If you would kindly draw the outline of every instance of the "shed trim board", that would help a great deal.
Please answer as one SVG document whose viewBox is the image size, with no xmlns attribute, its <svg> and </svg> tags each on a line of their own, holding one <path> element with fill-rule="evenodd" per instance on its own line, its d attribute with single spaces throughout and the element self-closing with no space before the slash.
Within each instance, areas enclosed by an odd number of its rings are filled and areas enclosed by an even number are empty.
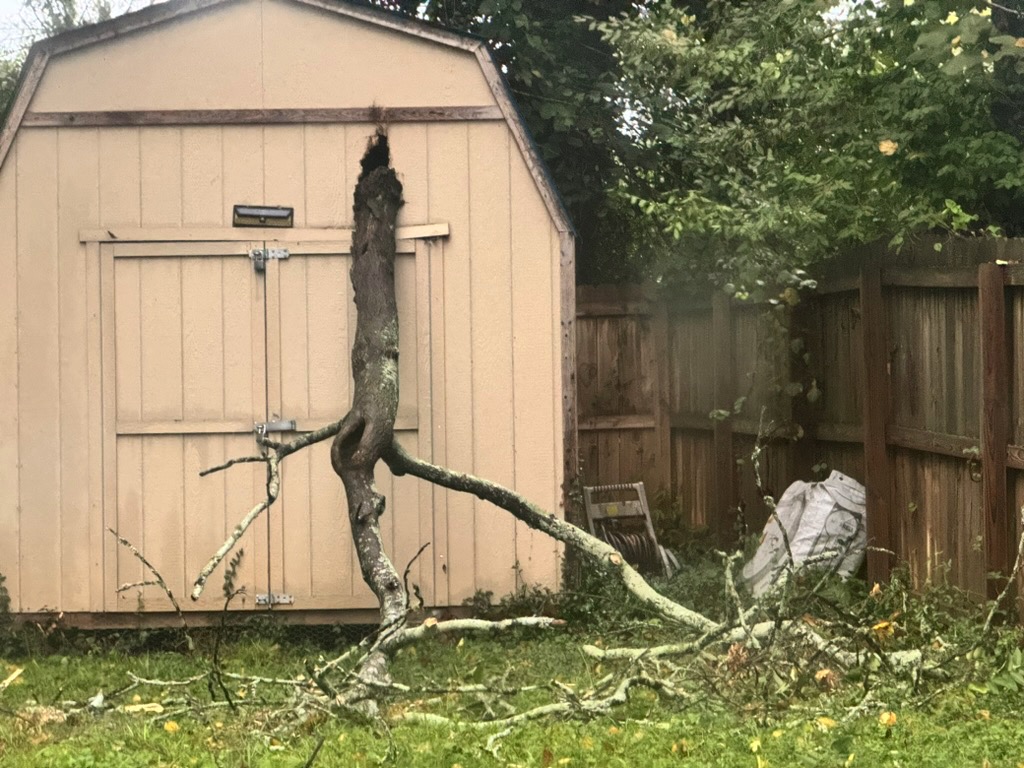
<svg viewBox="0 0 1024 768">
<path fill-rule="evenodd" d="M 401 32 L 438 44 L 456 48 L 473 53 L 523 156 L 558 231 L 573 233 L 571 221 L 516 107 L 510 91 L 485 43 L 467 35 L 443 29 L 390 12 L 353 5 L 340 0 L 330 3 L 319 0 L 286 0 L 377 26 Z M 164 4 L 156 5 L 111 20 L 69 31 L 34 44 L 30 50 L 17 91 L 0 136 L 0 168 L 4 163 L 50 58 L 173 20 L 180 17 L 240 0 L 172 0 Z M 367 110 L 388 110 L 388 105 L 368 105 Z"/>
<path fill-rule="evenodd" d="M 54 127 L 116 127 L 161 126 L 330 124 L 359 123 L 386 123 L 505 120 L 505 115 L 499 107 L 491 105 L 458 107 L 424 107 L 361 108 L 176 110 L 25 112 L 21 124 L 24 128 Z"/>
<path fill-rule="evenodd" d="M 191 228 L 166 227 L 156 228 L 142 228 L 129 225 L 94 229 L 84 229 L 79 232 L 79 241 L 83 243 L 102 242 L 142 243 L 147 242 L 165 243 L 174 242 L 248 242 L 252 241 L 318 243 L 330 243 L 332 248 L 340 244 L 350 248 L 353 230 L 349 228 Z M 409 241 L 449 236 L 450 230 L 448 223 L 401 226 L 396 229 L 396 240 L 399 253 L 413 251 Z"/>
</svg>

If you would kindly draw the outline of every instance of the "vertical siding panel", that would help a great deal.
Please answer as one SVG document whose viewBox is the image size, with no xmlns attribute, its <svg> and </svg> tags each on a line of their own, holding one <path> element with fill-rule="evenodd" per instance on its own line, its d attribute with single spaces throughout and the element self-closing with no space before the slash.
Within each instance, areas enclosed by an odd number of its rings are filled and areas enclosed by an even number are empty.
<svg viewBox="0 0 1024 768">
<path fill-rule="evenodd" d="M 144 551 L 148 559 L 161 573 L 171 591 L 177 596 L 184 596 L 189 591 L 185 589 L 185 546 L 183 437 L 176 435 L 144 437 L 142 444 L 142 462 L 143 482 L 142 507 L 145 523 L 144 539 L 147 547 Z M 150 587 L 145 594 L 145 609 L 157 611 L 172 610 L 166 597 L 159 589 Z"/>
<path fill-rule="evenodd" d="M 448 467 L 446 421 L 447 405 L 446 364 L 445 295 L 444 271 L 446 246 L 444 240 L 425 245 L 429 260 L 430 283 L 429 318 L 429 339 L 430 379 L 429 384 L 431 396 L 430 424 L 421 424 L 421 429 L 429 429 L 432 462 Z M 441 487 L 430 485 L 430 494 L 433 525 L 432 536 L 431 559 L 434 566 L 434 604 L 447 605 L 451 603 L 449 592 L 449 579 L 447 565 L 448 556 L 451 551 L 448 534 L 449 530 L 447 501 L 450 494 Z"/>
<path fill-rule="evenodd" d="M 183 128 L 181 137 L 182 219 L 186 225 L 211 225 L 218 226 L 231 219 L 223 219 L 225 209 L 223 176 L 224 154 L 222 145 L 223 133 L 219 126 Z"/>
<path fill-rule="evenodd" d="M 300 255 L 278 265 L 275 273 L 268 271 L 267 275 L 276 274 L 279 279 L 276 283 L 268 280 L 267 291 L 276 291 L 279 311 L 268 317 L 268 324 L 274 322 L 280 343 L 280 402 L 271 401 L 271 407 L 281 418 L 306 420 L 311 414 L 309 384 L 310 372 L 315 362 L 310 359 L 309 348 L 310 337 L 331 337 L 332 319 L 317 309 L 311 312 L 309 307 L 307 269 L 317 257 Z M 343 350 L 337 350 L 336 354 L 343 354 Z"/>
<path fill-rule="evenodd" d="M 308 335 L 308 402 L 303 404 L 312 423 L 327 423 L 342 416 L 350 403 L 348 274 L 350 260 L 346 255 L 304 257 L 307 280 L 305 302 L 316 311 L 308 317 L 311 324 Z M 312 469 L 309 512 L 309 550 L 310 588 L 314 595 L 350 594 L 353 569 L 353 548 L 347 520 L 343 486 L 330 467 L 329 443 L 305 452 Z M 297 267 L 298 263 L 288 263 L 287 268 Z"/>
<path fill-rule="evenodd" d="M 143 419 L 174 420 L 182 418 L 183 383 L 182 378 L 182 345 L 181 260 L 177 258 L 141 259 L 140 280 L 141 301 L 140 316 L 142 389 L 141 402 Z"/>
<path fill-rule="evenodd" d="M 417 398 L 417 436 L 415 449 L 418 456 L 428 461 L 433 461 L 433 418 L 431 362 L 431 332 L 430 313 L 432 301 L 431 284 L 431 253 L 433 249 L 430 242 L 418 241 L 415 247 L 416 299 L 416 363 L 420 376 Z M 438 543 L 435 538 L 436 522 L 431 484 L 420 482 L 418 486 L 418 509 L 419 531 L 421 542 L 430 546 L 421 556 L 417 566 L 417 573 L 424 601 L 429 606 L 437 603 L 435 584 L 435 566 Z"/>
<path fill-rule="evenodd" d="M 241 257 L 181 258 L 182 356 L 182 413 L 185 421 L 220 420 L 225 417 L 227 392 L 224 373 L 225 349 L 229 342 L 225 337 L 226 330 L 231 334 L 230 345 L 248 350 L 249 337 L 238 333 L 238 327 L 225 326 L 224 295 L 224 265 L 243 261 Z M 184 577 L 192 579 L 223 540 L 227 512 L 224 507 L 224 472 L 200 479 L 198 472 L 225 460 L 223 453 L 225 438 L 218 435 L 186 435 L 183 439 L 183 467 Z M 213 589 L 204 594 L 203 608 L 214 609 L 219 607 L 219 590 Z M 245 296 L 245 282 L 239 282 L 236 277 L 227 288 L 233 292 Z M 242 394 L 247 395 L 252 387 L 243 387 Z M 255 374 L 249 366 L 250 377 Z"/>
<path fill-rule="evenodd" d="M 309 457 L 309 462 L 318 469 L 317 481 L 312 483 L 310 490 L 310 500 L 312 535 L 310 546 L 311 580 L 310 587 L 314 595 L 351 594 L 354 551 L 346 515 L 346 502 L 342 483 L 332 471 L 330 461 L 330 441 L 304 451 Z"/>
<path fill-rule="evenodd" d="M 181 437 L 183 444 L 182 514 L 184 530 L 183 576 L 186 587 L 190 587 L 192 580 L 225 539 L 226 517 L 236 514 L 241 518 L 242 510 L 225 510 L 226 471 L 200 478 L 199 473 L 203 470 L 221 463 L 229 457 L 225 452 L 226 437 L 221 435 L 186 436 Z M 194 603 L 184 596 L 188 589 L 175 593 L 181 601 L 183 609 L 218 610 L 223 606 L 220 571 L 204 592 L 198 603 Z M 236 589 L 248 583 L 240 579 L 236 582 Z"/>
<path fill-rule="evenodd" d="M 116 372 L 108 372 L 116 377 L 116 419 L 127 421 L 138 421 L 142 419 L 141 318 L 142 301 L 140 259 L 118 259 L 113 261 L 114 296 L 104 298 L 104 302 L 111 301 L 114 305 L 115 328 Z"/>
<path fill-rule="evenodd" d="M 556 341 L 547 319 L 558 293 L 551 281 L 551 234 L 544 205 L 518 152 L 512 147 L 508 160 L 511 171 L 511 210 L 513 363 L 515 400 L 514 437 L 516 490 L 551 513 L 558 513 L 556 469 L 562 464 L 561 456 L 553 455 L 554 435 L 560 428 L 557 413 L 561 403 L 554 366 Z M 526 584 L 554 584 L 557 576 L 556 547 L 551 538 L 517 522 L 516 555 Z M 543 406 L 552 400 L 555 413 Z"/>
<path fill-rule="evenodd" d="M 237 394 L 227 400 L 225 417 L 255 419 L 266 417 L 266 398 L 265 359 L 263 277 L 257 277 L 247 265 L 248 292 L 233 279 L 226 279 L 224 292 L 225 328 L 246 328 L 251 345 L 231 344 L 225 346 L 225 391 Z M 230 222 L 234 204 L 263 204 L 265 184 L 263 142 L 264 128 L 256 126 L 238 126 L 222 128 L 223 222 Z M 263 468 L 254 467 L 241 472 L 225 473 L 225 536 L 265 493 Z M 245 553 L 239 573 L 238 583 L 247 585 L 250 593 L 247 598 L 250 608 L 256 591 L 268 591 L 268 523 L 260 520 L 249 531 L 240 543 Z M 225 439 L 227 454 L 231 456 L 245 455 L 253 450 L 252 436 L 230 436 Z M 243 395 L 252 393 L 250 401 Z M 276 508 L 270 515 L 281 512 Z"/>
<path fill-rule="evenodd" d="M 224 286 L 223 262 L 242 261 L 241 257 L 193 257 L 167 260 L 180 262 L 181 275 L 182 417 L 186 420 L 219 420 L 224 418 L 226 393 L 223 371 L 226 345 L 223 298 L 225 288 L 241 294 L 243 287 L 234 282 L 229 286 Z M 231 328 L 231 339 L 236 347 L 239 340 L 249 341 L 244 335 L 240 339 L 235 328 Z"/>
<path fill-rule="evenodd" d="M 91 389 L 88 373 L 89 333 L 93 320 L 88 316 L 89 286 L 87 279 L 86 248 L 78 239 L 78 228 L 98 221 L 98 137 L 96 131 L 62 130 L 58 132 L 59 182 L 59 238 L 60 398 L 61 429 L 60 452 L 61 474 L 62 610 L 83 611 L 90 609 L 90 573 L 95 559 L 90 540 L 90 474 L 93 466 L 89 453 L 99 437 L 90 433 L 90 402 L 101 396 L 100 390 Z"/>
<path fill-rule="evenodd" d="M 239 256 L 225 261 L 221 268 L 219 277 L 220 297 L 217 305 L 223 314 L 216 318 L 224 341 L 220 351 L 224 357 L 216 363 L 223 372 L 223 418 L 230 420 L 255 420 L 265 413 L 265 385 L 262 379 L 264 367 L 263 356 L 263 319 L 262 278 L 257 277 L 246 258 Z"/>
<path fill-rule="evenodd" d="M 104 422 L 103 352 L 102 341 L 101 250 L 98 243 L 86 244 L 87 342 L 88 440 L 90 595 L 90 610 L 96 612 L 103 611 L 106 597 L 105 551 L 108 535 L 104 523 L 104 444 L 106 437 Z M 97 136 L 97 170 L 98 174 L 98 140 Z"/>
<path fill-rule="evenodd" d="M 349 181 L 347 174 L 345 127 L 341 125 L 306 125 L 305 130 L 306 203 L 307 207 L 306 224 L 311 227 L 337 227 L 352 226 L 352 203 L 354 180 Z"/>
<path fill-rule="evenodd" d="M 123 436 L 116 439 L 116 497 L 112 502 L 115 519 L 112 526 L 117 533 L 143 552 L 147 552 L 147 541 L 143 524 L 143 491 L 145 485 L 143 475 L 143 438 L 134 436 Z M 110 594 L 124 584 L 137 582 L 149 577 L 135 558 L 115 541 L 112 546 L 116 549 L 111 554 L 108 541 L 107 560 L 114 568 L 114 583 L 105 585 Z M 126 592 L 121 592 L 107 602 L 107 606 L 120 611 L 134 611 L 145 596 L 141 588 Z M 159 559 L 155 564 L 162 568 L 163 558 Z M 159 540 L 153 537 L 152 541 L 155 545 Z"/>
<path fill-rule="evenodd" d="M 233 206 L 237 204 L 263 204 L 264 198 L 263 128 L 252 126 L 239 126 L 223 128 L 223 222 L 231 222 Z"/>
<path fill-rule="evenodd" d="M 139 134 L 140 152 L 140 188 L 141 223 L 145 226 L 180 226 L 182 212 L 181 129 L 172 127 L 145 128 Z"/>
<path fill-rule="evenodd" d="M 402 183 L 404 204 L 399 213 L 398 225 L 413 225 L 429 222 L 429 202 L 428 187 L 429 165 L 427 149 L 427 124 L 398 124 L 390 128 L 388 139 L 392 155 L 392 162 Z"/>
<path fill-rule="evenodd" d="M 427 415 L 418 413 L 419 374 L 417 368 L 417 269 L 414 255 L 405 254 L 397 256 L 396 271 L 396 295 L 399 317 L 399 383 L 400 391 L 398 415 L 400 425 L 417 418 L 417 429 L 427 428 Z M 394 478 L 392 485 L 394 496 L 390 503 L 386 523 L 390 529 L 393 555 L 400 570 L 407 565 L 422 543 L 429 540 L 429 529 L 421 531 L 421 521 L 418 492 L 411 477 Z M 401 445 L 414 455 L 418 454 L 417 432 L 404 427 L 397 435 Z M 411 572 L 411 579 L 422 586 L 421 571 L 422 563 L 418 560 Z"/>
<path fill-rule="evenodd" d="M 309 336 L 330 335 L 331 318 L 309 310 L 307 270 L 311 261 L 318 257 L 297 255 L 287 261 L 272 265 L 277 268 L 268 270 L 267 292 L 275 294 L 277 311 L 268 313 L 268 327 L 275 325 L 278 355 L 271 350 L 268 358 L 279 360 L 280 399 L 269 401 L 272 413 L 286 419 L 306 420 L 310 414 L 309 374 L 315 363 L 309 357 Z M 311 582 L 310 545 L 312 536 L 310 499 L 311 473 L 310 457 L 306 454 L 292 457 L 284 471 L 286 490 L 272 520 L 273 530 L 280 530 L 280 550 L 276 545 L 272 552 L 274 563 L 281 568 L 283 590 L 299 598 L 310 596 Z M 313 473 L 319 478 L 325 477 L 320 473 Z"/>
<path fill-rule="evenodd" d="M 304 258 L 307 278 L 305 301 L 316 310 L 309 316 L 310 330 L 308 337 L 308 402 L 304 402 L 305 416 L 330 421 L 341 417 L 348 408 L 351 398 L 351 383 L 348 317 L 349 269 L 352 260 L 347 256 L 334 255 Z M 289 268 L 299 265 L 289 264 Z"/>
<path fill-rule="evenodd" d="M 0 440 L 0 530 L 6 532 L 0 538 L 0 571 L 5 577 L 13 611 L 21 611 L 20 589 L 19 450 L 18 372 L 19 367 L 18 318 L 19 307 L 17 270 L 18 260 L 17 235 L 17 191 L 16 187 L 17 147 L 16 143 L 8 155 L 6 164 L 0 167 L 0 258 L 14 268 L 13 274 L 0 282 L 0 402 L 7 404 L 0 411 L 0 435 L 7 436 Z"/>
<path fill-rule="evenodd" d="M 439 220 L 450 222 L 450 235 L 445 243 L 442 263 L 443 297 L 442 305 L 445 355 L 441 362 L 444 366 L 444 412 L 434 414 L 444 425 L 445 458 L 448 466 L 457 471 L 474 472 L 473 450 L 472 321 L 470 313 L 470 278 L 468 128 L 465 124 L 435 124 L 428 128 L 430 168 L 446 168 L 446 173 L 433 173 L 430 178 L 429 199 L 431 214 Z M 475 592 L 475 524 L 473 501 L 464 494 L 445 492 L 447 516 L 447 553 L 438 553 L 443 559 L 441 567 L 448 578 L 450 604 L 458 604 Z"/>
<path fill-rule="evenodd" d="M 283 591 L 294 596 L 300 609 L 312 593 L 311 538 L 313 534 L 311 526 L 311 512 L 313 477 L 320 474 L 315 472 L 311 466 L 312 459 L 309 450 L 289 458 L 282 475 L 282 486 L 284 490 L 278 503 L 270 514 L 283 522 L 281 529 L 281 546 L 272 552 L 274 562 L 281 570 L 280 581 L 274 581 L 275 585 L 280 583 Z"/>
<path fill-rule="evenodd" d="M 429 532 L 421 536 L 419 508 L 419 487 L 420 481 L 409 475 L 396 478 L 392 477 L 390 482 L 391 488 L 387 511 L 384 517 L 392 529 L 392 550 L 394 563 L 399 573 L 403 573 L 421 545 L 429 541 Z M 418 455 L 417 432 L 410 430 L 403 430 L 395 434 L 400 446 L 412 455 Z M 410 571 L 410 582 L 423 589 L 427 587 L 420 576 L 429 569 L 422 568 L 419 559 Z M 429 558 L 430 552 L 423 552 L 422 558 Z M 391 474 L 384 468 L 385 474 Z"/>
<path fill-rule="evenodd" d="M 282 400 L 283 380 L 281 325 L 280 320 L 282 312 L 280 297 L 280 272 L 282 264 L 280 260 L 270 260 L 260 280 L 265 288 L 266 335 L 265 342 L 266 377 L 267 386 L 266 397 L 267 419 L 281 417 L 280 409 Z M 268 590 L 274 592 L 281 590 L 284 577 L 283 567 L 284 530 L 281 510 L 277 510 L 278 514 L 265 514 L 268 562 L 267 566 Z"/>
<path fill-rule="evenodd" d="M 304 226 L 306 221 L 305 188 L 305 156 L 303 126 L 273 126 L 264 129 L 264 202 L 269 205 L 293 206 L 295 227 Z M 286 366 L 278 363 L 292 344 L 305 344 L 305 339 L 282 338 L 280 320 L 283 306 L 288 308 L 288 314 L 299 311 L 299 307 L 282 303 L 280 276 L 293 270 L 284 270 L 282 262 L 270 262 L 266 273 L 268 333 L 267 346 L 268 376 L 268 401 L 270 409 L 281 408 Z M 270 590 L 277 591 L 283 588 L 285 578 L 286 538 L 283 510 L 277 510 L 267 518 Z M 306 535 L 308 520 L 302 522 L 289 520 L 289 527 Z M 288 268 L 297 266 L 289 263 Z"/>
<path fill-rule="evenodd" d="M 507 486 L 515 485 L 513 449 L 513 404 L 512 327 L 509 176 L 507 127 L 501 123 L 471 125 L 469 134 L 471 199 L 470 203 L 472 346 L 473 425 L 474 468 L 478 474 Z M 483 502 L 476 502 L 477 589 L 492 590 L 497 596 L 509 593 L 517 587 L 516 576 L 511 567 L 515 558 L 515 521 L 505 512 Z"/>
<path fill-rule="evenodd" d="M 229 472 L 221 473 L 224 485 L 224 505 L 227 515 L 221 537 L 226 538 L 237 523 L 265 494 L 265 468 L 261 465 L 243 465 L 234 467 Z M 258 523 L 251 527 L 239 542 L 233 555 L 242 554 L 242 561 L 237 573 L 236 587 L 246 586 L 246 594 L 238 598 L 232 607 L 236 608 L 245 607 L 252 608 L 256 592 L 265 589 L 267 568 L 266 559 L 266 526 Z M 251 435 L 227 435 L 224 439 L 226 457 L 249 455 L 254 447 Z M 189 573 L 191 579 L 197 574 Z"/>
<path fill-rule="evenodd" d="M 305 179 L 305 156 L 303 126 L 272 126 L 264 129 L 265 204 L 288 206 L 294 207 L 294 223 L 296 227 L 306 226 Z"/>
<path fill-rule="evenodd" d="M 240 258 L 229 262 L 224 267 L 222 299 L 224 311 L 223 326 L 226 336 L 223 359 L 225 398 L 225 419 L 255 420 L 266 413 L 265 342 L 263 278 L 257 277 L 247 260 Z M 234 526 L 265 494 L 265 472 L 262 466 L 248 465 L 246 470 L 225 472 L 224 501 L 225 517 L 223 535 L 227 535 Z M 249 592 L 249 606 L 259 588 L 266 589 L 267 559 L 267 526 L 262 522 L 251 527 L 240 544 L 245 553 L 236 584 L 246 586 Z M 226 435 L 225 441 L 226 456 L 240 456 L 250 454 L 254 447 L 252 435 Z"/>
<path fill-rule="evenodd" d="M 60 480 L 60 423 L 58 297 L 58 178 L 56 130 L 42 130 L 21 133 L 17 155 L 18 257 L 19 348 L 33 353 L 19 356 L 18 393 L 20 461 L 21 559 L 21 594 L 23 610 L 32 611 L 59 606 L 61 581 Z"/>
<path fill-rule="evenodd" d="M 104 390 L 115 388 L 116 413 L 107 413 L 105 404 L 104 476 L 105 480 L 104 521 L 144 551 L 143 515 L 141 506 L 142 482 L 141 440 L 137 438 L 115 438 L 113 424 L 119 418 L 136 420 L 141 417 L 141 381 L 139 325 L 140 299 L 140 277 L 137 264 L 114 261 L 107 255 L 108 277 L 104 280 L 103 311 L 114 315 L 111 330 L 114 338 L 104 340 Z M 121 225 L 137 226 L 141 224 L 141 201 L 140 130 L 135 128 L 114 128 L 99 130 L 100 220 L 102 226 L 113 227 Z M 135 558 L 107 535 L 104 552 L 105 604 L 119 610 L 135 610 L 138 593 L 115 595 L 114 590 L 123 583 L 142 579 L 142 570 Z"/>
<path fill-rule="evenodd" d="M 140 169 L 140 133 L 138 128 L 108 128 L 100 130 L 100 205 L 101 225 L 111 227 L 122 225 L 139 226 L 141 222 Z"/>
</svg>

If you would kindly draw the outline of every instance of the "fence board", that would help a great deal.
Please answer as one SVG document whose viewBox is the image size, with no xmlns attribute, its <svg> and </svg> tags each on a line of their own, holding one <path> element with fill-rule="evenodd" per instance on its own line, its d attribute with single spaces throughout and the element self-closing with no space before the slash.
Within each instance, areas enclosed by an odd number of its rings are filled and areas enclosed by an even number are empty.
<svg viewBox="0 0 1024 768">
<path fill-rule="evenodd" d="M 886 269 L 861 276 L 863 258 L 843 261 L 793 313 L 789 332 L 771 308 L 731 303 L 723 294 L 694 300 L 659 298 L 652 288 L 633 286 L 581 288 L 578 294 L 577 357 L 579 374 L 580 448 L 586 484 L 643 480 L 673 511 L 659 519 L 684 527 L 706 527 L 727 537 L 734 532 L 737 515 L 750 530 L 763 525 L 767 512 L 755 484 L 750 458 L 762 408 L 779 424 L 798 417 L 807 435 L 799 442 L 783 431 L 761 452 L 764 488 L 777 496 L 793 481 L 834 468 L 869 485 L 869 514 L 877 543 L 891 547 L 919 583 L 947 571 L 951 581 L 980 595 L 986 594 L 986 569 L 1007 569 L 1016 547 L 1016 510 L 1024 503 L 1024 371 L 1014 352 L 1024 338 L 1024 282 L 1017 267 L 994 265 L 994 260 L 1024 261 L 1024 242 L 953 241 L 937 253 L 929 240 L 888 260 Z M 802 386 L 796 402 L 780 391 L 793 379 Z M 731 414 L 720 422 L 709 417 L 716 408 Z M 739 396 L 747 397 L 739 413 L 730 413 Z"/>
</svg>

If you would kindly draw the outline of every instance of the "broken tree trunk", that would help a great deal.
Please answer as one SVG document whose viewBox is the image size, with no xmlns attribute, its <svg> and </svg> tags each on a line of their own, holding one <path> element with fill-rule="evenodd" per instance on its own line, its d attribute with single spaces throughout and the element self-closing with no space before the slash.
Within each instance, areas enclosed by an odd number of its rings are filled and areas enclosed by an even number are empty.
<svg viewBox="0 0 1024 768">
<path fill-rule="evenodd" d="M 398 319 L 394 281 L 395 239 L 396 217 L 402 202 L 402 186 L 391 166 L 387 136 L 379 130 L 365 153 L 355 192 L 351 277 L 357 310 L 357 325 L 351 356 L 354 385 L 353 403 L 334 439 L 331 452 L 332 466 L 345 485 L 352 535 L 364 579 L 379 600 L 383 629 L 399 622 L 406 614 L 406 596 L 403 582 L 384 549 L 378 520 L 385 511 L 385 498 L 374 485 L 374 467 L 391 446 L 398 403 L 398 362 L 399 352 Z"/>
</svg>

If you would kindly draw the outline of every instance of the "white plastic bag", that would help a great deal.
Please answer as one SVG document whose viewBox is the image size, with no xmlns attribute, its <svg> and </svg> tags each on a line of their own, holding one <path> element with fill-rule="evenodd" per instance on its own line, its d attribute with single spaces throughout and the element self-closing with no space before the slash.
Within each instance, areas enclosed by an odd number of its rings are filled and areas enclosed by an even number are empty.
<svg viewBox="0 0 1024 768">
<path fill-rule="evenodd" d="M 758 550 L 742 571 L 743 578 L 754 595 L 759 597 L 775 585 L 788 563 L 789 558 L 780 525 L 784 528 L 788 537 L 794 568 L 813 558 L 815 567 L 830 569 L 846 578 L 857 571 L 864 560 L 866 549 L 866 514 L 864 485 L 834 470 L 825 481 L 812 483 L 798 481 L 790 485 L 777 503 L 775 515 L 768 520 Z"/>
</svg>

